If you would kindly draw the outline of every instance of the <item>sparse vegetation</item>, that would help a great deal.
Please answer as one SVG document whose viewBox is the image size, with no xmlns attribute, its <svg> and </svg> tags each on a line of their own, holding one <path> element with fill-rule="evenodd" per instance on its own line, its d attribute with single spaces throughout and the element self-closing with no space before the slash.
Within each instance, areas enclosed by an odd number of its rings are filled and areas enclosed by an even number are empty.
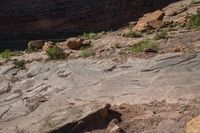
<svg viewBox="0 0 200 133">
<path fill-rule="evenodd" d="M 0 53 L 0 57 L 4 59 L 10 59 L 13 54 L 10 50 L 6 50 Z"/>
<path fill-rule="evenodd" d="M 129 38 L 135 38 L 142 37 L 142 33 L 133 31 L 134 30 L 129 30 L 124 36 L 124 37 Z"/>
<path fill-rule="evenodd" d="M 95 53 L 92 48 L 86 48 L 88 49 L 83 49 L 80 54 L 79 56 L 85 58 L 92 56 L 96 55 L 95 54 Z"/>
<path fill-rule="evenodd" d="M 156 42 L 154 40 L 150 39 L 146 39 L 142 41 L 133 45 L 129 50 L 132 52 L 143 52 L 143 50 L 147 48 L 156 50 L 157 49 Z"/>
<path fill-rule="evenodd" d="M 192 0 L 191 3 L 192 4 L 200 4 L 200 0 Z"/>
<path fill-rule="evenodd" d="M 155 40 L 166 39 L 168 34 L 167 30 L 163 30 L 161 31 L 154 36 L 154 38 Z"/>
<path fill-rule="evenodd" d="M 192 28 L 200 28 L 200 10 L 199 10 L 196 12 L 198 13 L 192 16 L 191 17 L 189 21 L 189 26 Z"/>
<path fill-rule="evenodd" d="M 85 33 L 80 37 L 86 40 L 96 40 L 100 38 L 101 37 L 101 33 L 95 33 L 89 32 L 91 33 Z"/>
<path fill-rule="evenodd" d="M 24 69 L 27 62 L 24 60 L 17 60 L 19 61 L 15 61 L 14 63 L 16 67 L 16 68 L 23 69 Z"/>
<path fill-rule="evenodd" d="M 133 28 L 132 25 L 129 25 L 127 33 L 126 32 L 123 36 L 127 38 L 136 38 L 144 36 L 142 34 L 142 33 L 134 31 L 133 32 Z"/>
<path fill-rule="evenodd" d="M 26 49 L 26 52 L 29 53 L 37 52 L 38 50 L 38 49 L 31 47 L 33 46 L 28 45 L 28 49 Z"/>
<path fill-rule="evenodd" d="M 54 47 L 49 47 L 46 52 L 48 56 L 49 59 L 51 60 L 64 59 L 65 57 L 65 55 L 64 51 L 56 46 L 52 46 Z"/>
<path fill-rule="evenodd" d="M 27 49 L 26 50 L 27 53 L 31 53 L 35 51 L 37 51 L 31 47 L 27 47 L 29 48 Z"/>
</svg>

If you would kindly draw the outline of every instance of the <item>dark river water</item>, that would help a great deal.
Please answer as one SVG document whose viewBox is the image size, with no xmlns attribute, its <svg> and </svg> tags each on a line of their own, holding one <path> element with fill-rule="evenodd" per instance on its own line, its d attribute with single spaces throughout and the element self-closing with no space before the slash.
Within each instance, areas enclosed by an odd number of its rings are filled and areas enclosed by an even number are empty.
<svg viewBox="0 0 200 133">
<path fill-rule="evenodd" d="M 6 49 L 9 49 L 13 51 L 21 50 L 25 50 L 27 47 L 28 41 L 0 41 L 0 51 L 2 51 Z"/>
<path fill-rule="evenodd" d="M 12 51 L 21 51 L 22 49 L 22 51 L 26 49 L 27 49 L 28 43 L 30 41 L 0 41 L 0 51 L 4 51 L 4 50 L 8 49 Z M 64 41 L 64 39 L 47 39 L 54 42 L 60 42 Z"/>
</svg>

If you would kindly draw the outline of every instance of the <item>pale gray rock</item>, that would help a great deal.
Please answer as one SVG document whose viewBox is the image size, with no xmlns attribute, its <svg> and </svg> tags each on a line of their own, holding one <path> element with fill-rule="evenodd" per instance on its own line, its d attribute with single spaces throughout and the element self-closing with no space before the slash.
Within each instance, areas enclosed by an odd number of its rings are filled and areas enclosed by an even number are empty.
<svg viewBox="0 0 200 133">
<path fill-rule="evenodd" d="M 0 95 L 1 95 L 10 91 L 12 87 L 11 88 L 11 84 L 10 81 L 6 78 L 2 76 L 0 76 L 0 85 L 1 83 L 0 88 Z"/>
<path fill-rule="evenodd" d="M 16 127 L 20 130 L 24 130 L 32 132 L 44 132 L 58 129 L 69 122 L 74 115 L 75 119 L 76 113 L 73 115 L 71 110 L 78 108 L 85 110 L 93 105 L 91 102 L 118 104 L 127 103 L 127 104 L 148 103 L 154 101 L 163 101 L 175 103 L 191 100 L 200 97 L 199 89 L 200 87 L 199 81 L 200 77 L 200 53 L 190 53 L 186 54 L 182 53 L 171 53 L 169 54 L 163 54 L 152 58 L 148 60 L 142 59 L 129 59 L 125 62 L 123 64 L 108 60 L 81 59 L 43 62 L 34 62 L 27 64 L 26 71 L 18 71 L 16 76 L 20 75 L 21 78 L 14 82 L 10 82 L 11 78 L 6 79 L 2 78 L 1 87 L 5 86 L 3 90 L 10 84 L 12 91 L 5 91 L 0 96 L 0 107 L 2 108 L 1 115 L 3 114 L 0 124 L 3 133 L 8 133 L 15 132 Z M 80 121 L 83 117 L 77 117 L 76 121 Z M 49 126 L 48 122 L 52 122 L 53 126 Z M 71 117 L 66 118 L 70 113 Z M 46 127 L 41 130 L 41 126 Z M 96 108 L 92 111 L 97 111 Z M 9 75 L 8 73 L 3 76 Z M 78 128 L 81 125 L 77 125 Z M 84 104 L 89 104 L 84 106 Z"/>
</svg>

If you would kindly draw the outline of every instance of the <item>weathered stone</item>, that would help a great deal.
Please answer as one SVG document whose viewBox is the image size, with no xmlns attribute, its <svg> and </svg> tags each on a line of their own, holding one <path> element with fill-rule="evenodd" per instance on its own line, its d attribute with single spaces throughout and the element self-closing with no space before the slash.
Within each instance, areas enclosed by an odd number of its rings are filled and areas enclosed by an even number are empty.
<svg viewBox="0 0 200 133">
<path fill-rule="evenodd" d="M 28 49 L 30 49 L 35 50 L 42 49 L 43 45 L 44 47 L 45 41 L 43 40 L 33 40 L 35 41 L 30 41 L 28 44 Z"/>
<path fill-rule="evenodd" d="M 91 41 L 89 40 L 84 40 L 83 43 L 84 47 L 85 46 L 91 45 Z"/>
<path fill-rule="evenodd" d="M 148 53 L 157 53 L 157 51 L 153 49 L 149 48 L 145 48 L 143 51 L 143 52 Z"/>
<path fill-rule="evenodd" d="M 57 47 L 64 50 L 70 49 L 69 48 L 66 41 L 64 42 L 63 42 L 56 44 Z"/>
<path fill-rule="evenodd" d="M 53 42 L 49 41 L 50 42 L 45 42 L 44 46 L 42 48 L 43 51 L 47 51 L 48 49 L 49 48 L 54 46 L 55 44 Z"/>
<path fill-rule="evenodd" d="M 121 133 L 120 130 L 121 132 L 121 128 L 117 125 L 114 125 L 110 130 L 110 132 L 109 133 Z"/>
<path fill-rule="evenodd" d="M 10 81 L 6 78 L 1 76 L 0 77 L 0 95 L 4 93 L 9 92 L 11 89 Z"/>
<path fill-rule="evenodd" d="M 150 27 L 154 28 L 155 29 L 159 29 L 163 26 L 163 22 L 159 20 L 155 20 L 151 21 L 148 23 Z"/>
<path fill-rule="evenodd" d="M 187 124 L 186 133 L 200 133 L 200 116 L 197 117 L 193 119 Z"/>
<path fill-rule="evenodd" d="M 72 49 L 79 49 L 83 44 L 83 42 L 84 40 L 80 38 L 73 37 L 71 38 L 70 38 L 66 40 L 67 44 L 68 47 Z"/>
<path fill-rule="evenodd" d="M 179 18 L 174 20 L 174 22 L 179 23 L 177 24 L 182 24 L 182 25 L 187 23 L 189 18 L 188 16 L 183 16 Z"/>
<path fill-rule="evenodd" d="M 90 125 L 90 123 L 92 123 L 96 121 L 100 121 L 104 119 L 108 116 L 102 117 L 101 112 L 104 112 L 104 114 L 108 114 L 108 110 L 110 107 L 111 106 L 107 104 L 97 103 L 87 103 L 89 104 L 85 104 L 76 106 L 69 106 L 58 111 L 54 112 L 41 121 L 40 121 L 37 123 L 29 125 L 24 131 L 28 132 L 37 133 L 45 133 L 54 131 L 55 132 L 60 132 L 60 131 L 76 133 L 81 131 L 83 129 Z"/>
<path fill-rule="evenodd" d="M 39 74 L 41 70 L 44 65 L 42 63 L 38 63 L 34 65 L 28 70 L 27 75 L 27 77 L 33 77 L 38 74 Z"/>
<path fill-rule="evenodd" d="M 148 29 L 149 27 L 154 28 L 160 28 L 162 25 L 162 20 L 164 16 L 165 15 L 163 11 L 159 10 L 155 11 L 155 12 L 144 15 L 144 17 L 139 20 L 136 25 L 133 29 L 137 31 L 144 31 Z"/>
</svg>

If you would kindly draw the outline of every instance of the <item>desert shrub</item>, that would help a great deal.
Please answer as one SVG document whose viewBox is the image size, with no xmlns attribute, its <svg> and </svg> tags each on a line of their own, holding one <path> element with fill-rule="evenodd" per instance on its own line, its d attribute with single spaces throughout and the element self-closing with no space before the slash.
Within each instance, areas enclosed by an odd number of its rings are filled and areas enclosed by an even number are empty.
<svg viewBox="0 0 200 133">
<path fill-rule="evenodd" d="M 95 53 L 92 48 L 86 48 L 88 49 L 84 49 L 81 51 L 79 56 L 85 58 L 92 56 L 96 55 L 95 54 Z"/>
<path fill-rule="evenodd" d="M 64 59 L 65 57 L 65 55 L 64 51 L 56 46 L 52 46 L 54 47 L 49 47 L 46 52 L 48 56 L 49 59 L 51 60 Z"/>
<path fill-rule="evenodd" d="M 192 4 L 200 4 L 200 0 L 192 0 L 191 3 Z"/>
<path fill-rule="evenodd" d="M 101 33 L 95 33 L 89 32 L 91 33 L 85 33 L 80 37 L 86 40 L 96 40 L 100 38 L 101 37 Z"/>
<path fill-rule="evenodd" d="M 13 54 L 10 50 L 8 50 L 8 49 L 0 53 L 0 57 L 4 59 L 10 59 Z"/>
<path fill-rule="evenodd" d="M 142 33 L 134 31 L 133 28 L 133 26 L 131 25 L 129 25 L 128 28 L 127 34 L 126 32 L 123 36 L 127 38 L 133 38 L 142 37 L 143 36 Z"/>
<path fill-rule="evenodd" d="M 124 33 L 124 37 L 129 38 L 136 38 L 144 36 L 141 34 L 143 33 L 132 31 L 134 30 L 128 30 L 128 31 L 125 35 Z"/>
<path fill-rule="evenodd" d="M 132 52 L 143 52 L 143 50 L 147 48 L 156 50 L 157 48 L 155 41 L 151 39 L 146 39 L 142 41 L 133 45 L 129 50 Z"/>
<path fill-rule="evenodd" d="M 23 69 L 24 69 L 27 62 L 24 60 L 17 60 L 19 61 L 15 61 L 14 63 L 16 67 L 16 68 Z"/>
<path fill-rule="evenodd" d="M 192 28 L 200 28 L 200 10 L 199 10 L 196 12 L 198 13 L 192 16 L 191 17 L 189 21 L 189 26 Z"/>
<path fill-rule="evenodd" d="M 166 30 L 163 30 L 161 31 L 154 36 L 154 38 L 155 40 L 166 39 L 166 38 L 168 34 Z"/>
</svg>

